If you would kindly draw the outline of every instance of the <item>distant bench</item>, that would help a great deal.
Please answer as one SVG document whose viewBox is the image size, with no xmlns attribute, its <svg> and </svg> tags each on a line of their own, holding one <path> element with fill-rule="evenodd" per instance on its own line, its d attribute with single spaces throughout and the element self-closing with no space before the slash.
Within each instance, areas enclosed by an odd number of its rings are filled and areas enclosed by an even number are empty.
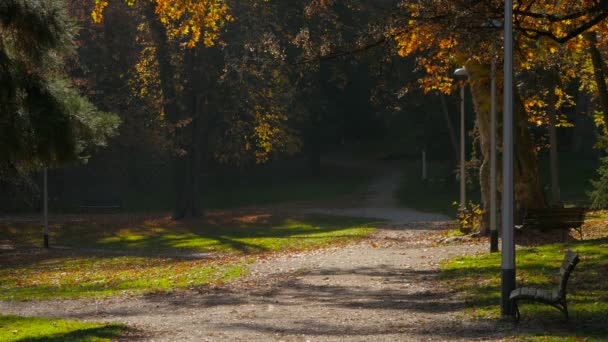
<svg viewBox="0 0 608 342">
<path fill-rule="evenodd" d="M 118 210 L 122 209 L 122 203 L 118 200 L 88 200 L 78 207 L 83 211 L 111 211 Z"/>
<path fill-rule="evenodd" d="M 532 209 L 523 209 L 521 225 L 515 227 L 521 230 L 532 229 L 538 229 L 542 231 L 555 230 L 561 230 L 565 232 L 570 229 L 575 229 L 583 238 L 582 225 L 584 221 L 585 208 L 554 208 Z"/>
</svg>

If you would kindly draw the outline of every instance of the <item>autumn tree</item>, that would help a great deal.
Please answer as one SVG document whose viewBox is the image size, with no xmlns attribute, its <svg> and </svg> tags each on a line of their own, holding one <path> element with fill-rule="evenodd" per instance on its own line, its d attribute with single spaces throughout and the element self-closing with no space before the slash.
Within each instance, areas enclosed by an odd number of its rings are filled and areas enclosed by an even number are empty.
<svg viewBox="0 0 608 342">
<path fill-rule="evenodd" d="M 458 86 L 450 75 L 454 69 L 463 65 L 467 68 L 476 111 L 476 134 L 481 147 L 480 185 L 484 204 L 489 202 L 489 156 L 490 62 L 493 58 L 498 65 L 502 64 L 500 31 L 487 26 L 490 20 L 503 18 L 503 1 L 486 1 L 482 2 L 425 0 L 414 2 L 401 1 L 397 3 L 379 2 L 371 5 L 348 1 L 320 1 L 311 0 L 308 5 L 338 23 L 342 7 L 346 6 L 353 11 L 376 12 L 367 25 L 360 26 L 357 36 L 346 42 L 335 39 L 328 44 L 337 44 L 318 57 L 325 58 L 348 55 L 396 42 L 396 51 L 401 57 L 416 58 L 417 69 L 425 74 L 416 84 L 427 93 L 451 94 Z M 604 36 L 607 14 L 606 4 L 601 1 L 562 1 L 524 0 L 515 2 L 516 58 L 518 81 L 515 112 L 516 170 L 515 191 L 519 208 L 541 207 L 547 205 L 537 168 L 538 142 L 532 139 L 530 125 L 545 125 L 550 122 L 565 124 L 559 111 L 568 104 L 567 85 L 577 82 L 586 90 L 597 89 L 601 96 L 603 90 L 602 62 L 596 56 L 592 64 L 588 52 L 594 53 L 594 44 L 601 47 L 604 43 L 596 40 Z M 529 75 L 540 74 L 542 82 Z M 594 72 L 589 73 L 589 65 L 594 65 Z M 498 70 L 500 88 L 502 73 Z M 526 89 L 537 89 L 533 95 Z"/>
<path fill-rule="evenodd" d="M 270 5 L 255 1 L 236 4 L 230 9 L 225 1 L 201 1 L 193 7 L 189 1 L 145 0 L 129 3 L 136 6 L 142 22 L 141 38 L 152 45 L 147 51 L 145 66 L 139 72 L 147 73 L 145 89 L 158 89 L 149 96 L 159 98 L 159 116 L 163 120 L 174 158 L 174 178 L 176 198 L 174 217 L 181 218 L 202 215 L 201 198 L 201 179 L 204 165 L 213 161 L 238 167 L 265 162 L 282 153 L 294 153 L 298 148 L 298 141 L 287 124 L 292 94 L 285 72 L 284 53 L 277 44 L 267 24 L 279 17 Z M 97 1 L 93 14 L 94 20 L 100 20 L 108 1 Z"/>
</svg>

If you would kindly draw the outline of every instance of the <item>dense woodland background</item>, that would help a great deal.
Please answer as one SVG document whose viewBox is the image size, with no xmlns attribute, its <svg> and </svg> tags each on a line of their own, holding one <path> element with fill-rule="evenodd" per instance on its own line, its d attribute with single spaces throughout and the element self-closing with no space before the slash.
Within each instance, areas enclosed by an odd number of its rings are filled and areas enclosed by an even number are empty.
<svg viewBox="0 0 608 342">
<path fill-rule="evenodd" d="M 61 62 L 72 89 L 86 98 L 101 113 L 115 114 L 121 122 L 106 130 L 103 141 L 83 146 L 72 158 L 39 158 L 26 167 L 18 159 L 4 167 L 0 185 L 0 212 L 7 213 L 37 211 L 40 207 L 41 168 L 48 165 L 52 211 L 77 213 L 82 206 L 114 202 L 127 211 L 172 210 L 176 218 L 202 215 L 205 208 L 257 204 L 264 199 L 247 198 L 245 189 L 256 183 L 271 188 L 309 179 L 324 179 L 329 184 L 351 172 L 334 165 L 346 160 L 358 160 L 360 164 L 389 160 L 401 162 L 408 176 L 419 174 L 421 152 L 425 150 L 431 162 L 432 176 L 446 192 L 456 192 L 458 155 L 458 82 L 426 79 L 440 72 L 449 80 L 452 68 L 468 62 L 473 86 L 467 92 L 467 143 L 471 189 L 479 193 L 485 181 L 478 176 L 485 159 L 483 97 L 474 78 L 477 62 L 487 70 L 489 42 L 500 41 L 496 33 L 480 27 L 488 17 L 500 17 L 501 5 L 490 0 L 468 8 L 465 1 L 434 9 L 432 0 L 414 3 L 391 1 L 272 1 L 208 2 L 209 6 L 219 5 L 213 27 L 203 27 L 201 41 L 196 41 L 194 31 L 182 22 L 195 14 L 187 11 L 176 17 L 162 18 L 163 1 L 71 1 L 55 1 L 74 28 L 72 49 Z M 557 138 L 562 167 L 563 201 L 577 205 L 590 205 L 586 192 L 592 188 L 590 181 L 604 152 L 596 146 L 603 127 L 597 125 L 601 104 L 590 72 L 569 76 L 569 80 L 549 76 L 556 71 L 576 68 L 574 53 L 592 69 L 588 45 L 575 51 L 559 42 L 565 35 L 552 40 L 527 29 L 522 8 L 518 52 L 534 49 L 537 59 L 520 59 L 520 65 L 534 64 L 518 72 L 520 102 L 527 112 L 523 122 L 531 141 L 523 148 L 539 158 L 539 185 L 544 196 L 550 197 L 548 107 L 535 108 L 532 99 L 549 101 L 554 88 L 564 91 L 559 100 Z M 587 8 L 588 13 L 564 26 L 568 30 L 607 11 L 590 0 L 571 7 L 571 17 Z M 456 28 L 431 39 L 419 30 L 434 25 Z M 548 19 L 565 15 L 566 7 L 546 7 Z M 9 1 L 0 12 L 14 6 L 37 7 L 28 1 Z M 603 59 L 606 43 L 600 33 L 595 47 Z M 553 200 L 530 196 L 538 206 L 557 204 Z M 457 49 L 442 41 L 441 36 L 462 41 Z M 542 56 L 537 50 L 560 48 L 556 56 Z M 537 175 L 535 163 L 521 166 L 527 173 Z M 439 71 L 429 67 L 433 58 L 443 63 Z M 531 1 L 530 14 L 544 7 Z M 483 189 L 473 200 L 486 202 Z M 601 31 L 605 22 L 590 27 Z M 465 8 L 469 15 L 454 16 Z M 416 29 L 405 29 L 416 20 Z"/>
</svg>

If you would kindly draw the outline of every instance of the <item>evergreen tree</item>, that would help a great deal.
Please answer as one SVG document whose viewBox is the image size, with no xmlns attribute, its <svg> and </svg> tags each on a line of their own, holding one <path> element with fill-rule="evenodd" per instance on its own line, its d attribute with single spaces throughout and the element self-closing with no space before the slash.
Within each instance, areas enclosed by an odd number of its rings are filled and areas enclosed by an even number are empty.
<svg viewBox="0 0 608 342">
<path fill-rule="evenodd" d="M 65 4 L 60 0 L 1 0 L 0 5 L 0 179 L 10 178 L 14 175 L 34 170 L 42 166 L 51 166 L 77 159 L 89 145 L 103 145 L 119 124 L 118 117 L 110 113 L 99 112 L 87 99 L 79 95 L 67 78 L 65 70 L 66 59 L 73 50 L 76 29 L 64 10 Z"/>
</svg>

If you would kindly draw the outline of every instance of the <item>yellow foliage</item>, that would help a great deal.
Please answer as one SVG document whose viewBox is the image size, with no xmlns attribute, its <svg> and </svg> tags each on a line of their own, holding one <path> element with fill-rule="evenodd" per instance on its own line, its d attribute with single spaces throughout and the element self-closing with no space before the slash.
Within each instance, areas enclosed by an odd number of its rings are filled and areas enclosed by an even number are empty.
<svg viewBox="0 0 608 342">
<path fill-rule="evenodd" d="M 107 1 L 99 0 L 95 0 L 95 2 L 93 10 L 91 14 L 91 15 L 93 22 L 97 23 L 101 23 L 103 19 L 103 13 L 104 9 L 108 6 L 108 2 Z"/>
<path fill-rule="evenodd" d="M 230 9 L 226 0 L 200 0 L 196 1 L 188 0 L 139 0 L 142 1 L 151 1 L 155 6 L 155 11 L 162 23 L 168 27 L 170 37 L 180 37 L 186 39 L 185 46 L 192 48 L 201 41 L 205 46 L 210 47 L 214 45 L 219 40 L 220 34 L 226 24 L 235 20 L 230 13 Z M 108 6 L 108 1 L 102 0 L 95 0 L 95 5 L 91 14 L 92 20 L 96 23 L 102 22 L 104 9 Z M 129 5 L 134 5 L 137 0 L 123 0 Z"/>
</svg>

